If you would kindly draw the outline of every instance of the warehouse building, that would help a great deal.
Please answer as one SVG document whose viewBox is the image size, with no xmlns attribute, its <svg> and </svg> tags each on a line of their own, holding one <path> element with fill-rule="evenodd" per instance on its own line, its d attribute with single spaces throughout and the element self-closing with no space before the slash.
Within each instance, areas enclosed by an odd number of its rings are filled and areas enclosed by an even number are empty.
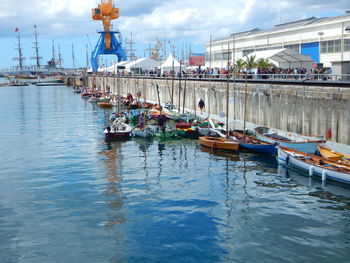
<svg viewBox="0 0 350 263">
<path fill-rule="evenodd" d="M 350 11 L 346 11 L 344 15 L 333 17 L 320 18 L 312 17 L 305 19 L 276 25 L 273 29 L 261 30 L 257 28 L 248 31 L 236 33 L 228 37 L 220 39 L 213 40 L 206 43 L 206 66 L 215 67 L 225 67 L 228 61 L 235 61 L 239 58 L 241 58 L 253 53 L 264 53 L 257 51 L 278 50 L 289 49 L 310 57 L 314 61 L 313 65 L 322 65 L 325 67 L 332 67 L 341 64 L 349 64 L 350 58 Z"/>
</svg>

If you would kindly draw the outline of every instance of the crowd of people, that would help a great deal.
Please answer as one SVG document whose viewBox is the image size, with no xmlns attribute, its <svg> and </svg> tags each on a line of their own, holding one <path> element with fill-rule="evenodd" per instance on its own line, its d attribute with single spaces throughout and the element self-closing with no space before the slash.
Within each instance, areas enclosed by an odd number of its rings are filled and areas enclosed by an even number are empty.
<svg viewBox="0 0 350 263">
<path fill-rule="evenodd" d="M 247 77 L 249 79 L 290 79 L 323 80 L 327 80 L 331 78 L 331 68 L 320 67 L 316 67 L 309 69 L 303 67 L 295 68 L 285 68 L 271 67 L 268 69 L 258 68 L 251 70 L 247 71 L 244 69 L 238 70 L 237 68 L 233 69 L 233 67 L 225 68 L 203 68 L 199 67 L 197 68 L 185 69 L 180 72 L 165 71 L 161 73 L 160 71 L 152 70 L 145 71 L 141 72 L 141 75 L 157 77 L 161 77 L 168 78 L 173 76 L 176 77 L 199 78 L 227 78 L 227 76 L 232 79 L 234 75 L 236 79 L 237 78 L 243 78 Z M 123 76 L 130 76 L 135 74 L 131 72 L 123 71 L 119 73 Z M 111 72 L 109 75 L 113 75 Z"/>
</svg>

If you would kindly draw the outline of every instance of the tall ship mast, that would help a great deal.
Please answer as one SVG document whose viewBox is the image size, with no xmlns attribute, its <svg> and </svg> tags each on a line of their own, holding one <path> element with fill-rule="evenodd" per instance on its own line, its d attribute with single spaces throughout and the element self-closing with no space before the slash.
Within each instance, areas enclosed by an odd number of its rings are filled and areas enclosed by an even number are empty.
<svg viewBox="0 0 350 263">
<path fill-rule="evenodd" d="M 35 38 L 35 42 L 32 43 L 34 44 L 33 48 L 35 52 L 35 56 L 30 58 L 33 60 L 35 60 L 37 69 L 39 69 L 41 65 L 40 64 L 40 60 L 43 58 L 39 56 L 39 48 L 38 44 L 39 44 L 37 36 L 38 36 L 37 33 L 36 25 L 34 25 L 35 32 L 34 33 Z"/>
<path fill-rule="evenodd" d="M 25 57 L 23 57 L 22 49 L 21 44 L 20 33 L 18 27 L 15 30 L 16 33 L 17 31 L 17 38 L 18 40 L 17 47 L 14 49 L 18 50 L 18 57 L 14 57 L 13 60 L 18 60 L 19 62 L 18 67 L 19 65 L 19 71 L 22 72 L 23 68 L 24 64 L 23 66 L 23 62 L 25 59 Z"/>
</svg>

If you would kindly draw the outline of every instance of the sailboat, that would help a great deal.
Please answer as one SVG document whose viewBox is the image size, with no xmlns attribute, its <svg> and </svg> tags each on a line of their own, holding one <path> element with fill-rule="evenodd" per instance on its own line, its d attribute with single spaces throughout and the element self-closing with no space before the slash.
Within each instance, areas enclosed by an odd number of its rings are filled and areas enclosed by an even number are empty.
<svg viewBox="0 0 350 263">
<path fill-rule="evenodd" d="M 199 137 L 199 141 L 202 146 L 208 147 L 213 149 L 214 151 L 215 149 L 222 150 L 226 150 L 235 151 L 235 152 L 239 150 L 239 142 L 231 138 L 229 138 L 228 127 L 228 123 L 229 101 L 229 80 L 227 79 L 226 110 L 226 127 L 227 131 L 225 135 L 215 129 L 215 127 L 211 119 L 209 117 L 209 122 L 212 127 L 211 131 L 215 131 L 220 137 L 216 137 L 206 136 Z"/>
</svg>

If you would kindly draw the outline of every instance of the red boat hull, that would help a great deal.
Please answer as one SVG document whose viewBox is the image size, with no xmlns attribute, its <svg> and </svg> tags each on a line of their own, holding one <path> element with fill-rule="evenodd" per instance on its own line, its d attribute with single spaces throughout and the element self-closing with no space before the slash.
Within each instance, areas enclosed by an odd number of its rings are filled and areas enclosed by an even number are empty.
<svg viewBox="0 0 350 263">
<path fill-rule="evenodd" d="M 119 132 L 113 133 L 115 132 L 111 132 L 109 133 L 105 133 L 105 137 L 109 139 L 116 139 L 121 140 L 130 138 L 130 136 L 131 132 Z"/>
</svg>

